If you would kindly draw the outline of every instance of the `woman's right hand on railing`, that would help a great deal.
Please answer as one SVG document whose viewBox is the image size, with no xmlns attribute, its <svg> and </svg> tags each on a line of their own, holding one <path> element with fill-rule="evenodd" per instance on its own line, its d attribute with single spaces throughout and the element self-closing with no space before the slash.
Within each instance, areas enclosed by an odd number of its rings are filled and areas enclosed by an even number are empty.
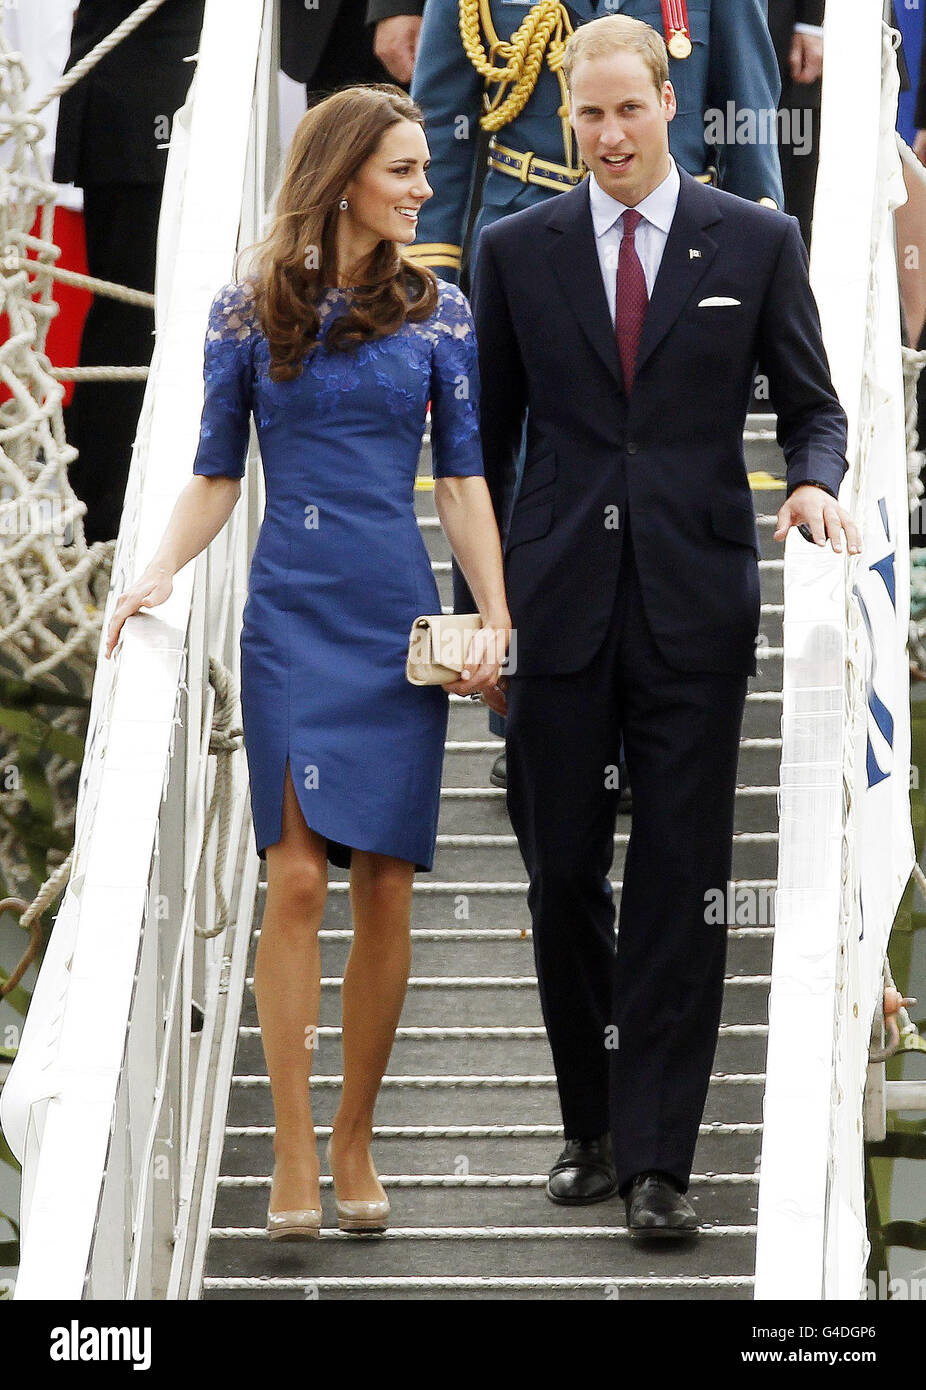
<svg viewBox="0 0 926 1390">
<path fill-rule="evenodd" d="M 105 655 L 108 660 L 118 641 L 122 626 L 126 619 L 143 608 L 158 606 L 167 600 L 172 592 L 172 575 L 166 566 L 149 566 L 134 584 L 119 596 L 108 630 Z"/>
</svg>

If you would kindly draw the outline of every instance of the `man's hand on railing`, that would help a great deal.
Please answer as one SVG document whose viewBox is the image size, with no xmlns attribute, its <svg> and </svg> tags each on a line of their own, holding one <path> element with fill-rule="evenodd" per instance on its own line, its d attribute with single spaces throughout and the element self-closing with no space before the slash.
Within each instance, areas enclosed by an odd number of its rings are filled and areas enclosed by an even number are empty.
<svg viewBox="0 0 926 1390">
<path fill-rule="evenodd" d="M 835 552 L 841 551 L 841 533 L 845 531 L 850 553 L 859 553 L 861 549 L 861 537 L 858 527 L 848 512 L 822 488 L 811 483 L 796 487 L 777 513 L 778 525 L 772 537 L 776 540 L 784 540 L 791 526 L 806 527 L 810 534 L 805 537 L 822 546 L 829 539 Z"/>
<path fill-rule="evenodd" d="M 158 606 L 167 600 L 172 592 L 172 576 L 168 567 L 161 565 L 148 567 L 134 584 L 119 597 L 108 630 L 105 657 L 109 658 L 118 640 L 122 626 L 127 618 L 138 612 L 141 608 Z"/>
</svg>

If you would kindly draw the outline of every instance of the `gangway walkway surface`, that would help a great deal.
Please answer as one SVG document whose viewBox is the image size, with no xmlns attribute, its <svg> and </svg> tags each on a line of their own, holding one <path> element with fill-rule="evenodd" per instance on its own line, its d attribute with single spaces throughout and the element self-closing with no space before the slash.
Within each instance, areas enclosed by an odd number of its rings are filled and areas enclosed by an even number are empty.
<svg viewBox="0 0 926 1390">
<path fill-rule="evenodd" d="M 563 1141 L 551 1057 L 542 1025 L 530 935 L 526 874 L 506 811 L 504 791 L 489 785 L 489 768 L 502 743 L 489 733 L 485 706 L 452 696 L 434 870 L 414 881 L 412 973 L 405 1007 L 377 1108 L 373 1153 L 393 1210 L 385 1237 L 351 1237 L 337 1231 L 323 1148 L 337 1103 L 340 1072 L 340 981 L 350 945 L 349 873 L 329 865 L 329 891 L 322 927 L 322 996 L 319 1043 L 311 1086 L 322 1167 L 323 1230 L 317 1242 L 271 1242 L 264 1231 L 273 1162 L 273 1114 L 253 992 L 253 963 L 265 894 L 265 875 L 259 885 L 222 1152 L 201 1287 L 189 1296 L 212 1300 L 333 1298 L 494 1299 L 752 1299 L 754 1281 L 756 1216 L 777 849 L 782 671 L 782 545 L 771 538 L 784 494 L 784 462 L 774 436 L 774 416 L 749 416 L 745 444 L 759 526 L 762 612 L 757 675 L 749 681 L 738 776 L 733 871 L 740 925 L 731 926 L 721 1029 L 689 1194 L 704 1226 L 698 1241 L 642 1246 L 628 1236 L 621 1199 L 578 1208 L 551 1205 L 542 1186 Z M 424 447 L 415 504 L 445 607 L 451 603 L 450 549 L 435 515 L 428 448 Z M 619 815 L 611 876 L 617 902 L 631 818 Z"/>
</svg>

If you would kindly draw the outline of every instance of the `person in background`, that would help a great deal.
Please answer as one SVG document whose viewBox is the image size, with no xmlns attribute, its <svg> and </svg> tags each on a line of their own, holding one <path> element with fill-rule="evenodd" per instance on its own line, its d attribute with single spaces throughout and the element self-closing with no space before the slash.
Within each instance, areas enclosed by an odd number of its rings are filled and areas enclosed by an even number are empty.
<svg viewBox="0 0 926 1390">
<path fill-rule="evenodd" d="M 411 83 L 421 31 L 424 0 L 416 7 L 416 0 L 369 0 L 366 19 L 368 25 L 374 26 L 374 52 L 397 81 L 406 86 Z"/>
<path fill-rule="evenodd" d="M 251 563 L 241 637 L 241 705 L 256 851 L 266 862 L 268 887 L 254 969 L 254 989 L 274 1111 L 274 1167 L 266 1230 L 273 1239 L 315 1239 L 321 1226 L 320 1169 L 309 1089 L 320 995 L 319 929 L 328 895 L 328 862 L 350 870 L 352 942 L 342 987 L 343 1084 L 328 1149 L 339 1227 L 354 1234 L 386 1229 L 390 1206 L 370 1154 L 375 1106 L 405 997 L 411 954 L 410 920 L 414 872 L 433 870 L 450 693 L 473 695 L 494 688 L 510 635 L 499 539 L 481 458 L 477 346 L 470 308 L 461 290 L 404 258 L 419 209 L 430 196 L 428 151 L 421 112 L 398 87 L 359 85 L 336 92 L 305 112 L 292 140 L 270 230 L 255 247 L 249 273 L 221 287 L 214 297 L 204 343 L 204 416 L 192 471 L 153 559 L 115 604 L 106 653 L 109 659 L 126 618 L 169 597 L 174 575 L 210 543 L 236 506 L 247 466 L 250 420 L 256 424 L 267 502 Z M 435 507 L 448 541 L 472 583 L 485 623 L 470 639 L 460 681 L 418 687 L 405 675 L 410 631 L 417 616 L 440 608 L 437 585 L 415 515 L 413 495 L 429 398 Z M 319 266 L 306 265 L 305 246 L 319 247 Z"/>
<path fill-rule="evenodd" d="M 566 1144 L 550 1171 L 546 1194 L 554 1203 L 583 1204 L 624 1196 L 630 1235 L 677 1237 L 696 1233 L 698 1217 L 685 1197 L 714 1059 L 723 997 L 728 924 L 705 907 L 730 883 L 738 756 L 748 677 L 755 674 L 760 605 L 759 542 L 742 438 L 757 357 L 781 404 L 777 430 L 787 461 L 787 487 L 773 539 L 805 524 L 817 544 L 859 553 L 859 529 L 836 498 L 846 470 L 846 416 L 833 387 L 797 219 L 696 181 L 669 152 L 678 103 L 660 31 L 627 15 L 611 15 L 578 28 L 563 54 L 570 122 L 589 173 L 575 188 L 485 227 L 472 290 L 481 384 L 480 412 L 484 473 L 498 518 L 527 420 L 527 458 L 503 548 L 505 590 L 517 645 L 517 670 L 485 700 L 507 716 L 508 810 L 526 868 L 539 993 L 554 1062 Z M 607 875 L 614 859 L 615 793 L 609 775 L 622 739 L 634 792 L 634 818 L 624 864 L 618 931 Z"/>
<path fill-rule="evenodd" d="M 87 269 L 95 277 L 154 293 L 158 225 L 171 120 L 185 101 L 192 76 L 203 20 L 204 0 L 167 0 L 60 98 L 53 177 L 57 184 L 74 184 L 83 190 Z M 72 488 L 88 508 L 83 520 L 87 543 L 112 539 L 118 534 L 134 438 L 145 389 L 143 381 L 88 382 L 78 382 L 65 416 L 66 437 L 80 453 L 68 472 Z M 79 365 L 149 365 L 153 346 L 154 310 L 95 295 L 83 327 Z M 66 73 L 138 7 L 135 0 L 81 0 L 75 13 Z"/>
<path fill-rule="evenodd" d="M 426 115 L 435 199 L 421 210 L 417 241 L 408 254 L 454 281 L 475 274 L 481 228 L 579 184 L 584 172 L 565 112 L 568 102 L 562 73 L 550 67 L 548 50 L 535 71 L 526 64 L 522 77 L 503 92 L 476 67 L 493 48 L 495 36 L 506 41 L 533 13 L 531 6 L 491 0 L 427 0 L 411 90 Z M 705 113 L 713 109 L 726 116 L 729 108 L 776 112 L 780 94 L 780 76 L 768 28 L 765 0 L 681 0 L 669 9 L 676 20 L 665 17 L 653 0 L 570 0 L 558 10 L 564 35 L 601 15 L 617 13 L 655 22 L 669 46 L 670 77 L 679 95 L 679 112 L 669 131 L 673 155 L 687 172 L 705 182 L 719 178 L 720 186 L 747 199 L 782 206 L 784 199 L 776 144 L 737 141 L 734 130 L 725 129 L 725 143 L 714 148 L 705 141 Z M 480 118 L 485 95 L 506 102 L 520 93 L 505 123 L 493 133 L 487 161 Z M 383 4 L 420 14 L 423 0 L 370 0 L 369 16 L 384 16 Z M 506 786 L 506 756 L 500 751 L 488 775 L 493 786 Z M 504 737 L 504 720 L 492 711 L 489 731 Z M 627 776 L 622 766 L 623 812 L 630 808 Z M 512 486 L 517 493 L 523 468 L 523 445 Z M 458 570 L 454 569 L 455 599 L 460 597 Z"/>
<path fill-rule="evenodd" d="M 361 83 L 388 83 L 394 81 L 390 70 L 382 64 L 374 51 L 373 35 L 367 27 L 365 15 L 365 0 L 329 0 L 308 9 L 303 0 L 280 0 L 280 65 L 286 76 L 307 86 L 307 104 L 313 104 L 339 87 Z"/>
<path fill-rule="evenodd" d="M 780 125 L 779 146 L 786 211 L 798 218 L 805 245 L 810 247 L 813 207 L 818 165 L 822 82 L 824 0 L 769 0 L 768 9 L 769 26 L 780 68 L 782 87 L 779 109 L 788 118 L 783 130 Z"/>
</svg>

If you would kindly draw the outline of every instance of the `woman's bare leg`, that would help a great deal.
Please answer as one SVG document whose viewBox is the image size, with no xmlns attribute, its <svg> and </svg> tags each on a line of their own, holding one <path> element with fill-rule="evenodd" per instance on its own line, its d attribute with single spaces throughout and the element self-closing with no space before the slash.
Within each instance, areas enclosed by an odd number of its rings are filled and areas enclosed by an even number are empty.
<svg viewBox="0 0 926 1390">
<path fill-rule="evenodd" d="M 333 1123 L 332 1167 L 336 1169 L 341 1200 L 377 1201 L 384 1197 L 370 1154 L 374 1107 L 403 1006 L 411 960 L 410 919 L 414 864 L 410 861 L 354 849 L 352 856 L 350 890 L 353 918 L 353 942 L 344 977 L 342 1007 L 344 1078 L 341 1102 Z"/>
<path fill-rule="evenodd" d="M 296 796 L 288 761 L 284 779 L 281 840 L 266 849 L 268 888 L 255 964 L 254 987 L 264 1053 L 269 1073 L 275 1120 L 274 1155 L 275 1163 L 270 1205 L 272 1212 L 320 1206 L 319 1169 L 308 1084 L 316 1045 L 320 990 L 320 958 L 318 934 L 327 895 L 326 839 L 307 827 Z"/>
</svg>

